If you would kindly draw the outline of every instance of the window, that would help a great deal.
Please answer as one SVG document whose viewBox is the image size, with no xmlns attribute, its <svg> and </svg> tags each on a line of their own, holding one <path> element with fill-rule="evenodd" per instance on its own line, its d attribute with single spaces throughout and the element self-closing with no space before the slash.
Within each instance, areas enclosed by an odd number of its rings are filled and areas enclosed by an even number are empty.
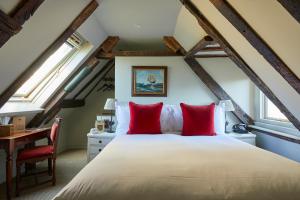
<svg viewBox="0 0 300 200">
<path fill-rule="evenodd" d="M 292 124 L 282 112 L 271 102 L 262 92 L 257 89 L 256 93 L 256 114 L 255 125 L 265 128 L 281 132 L 288 134 L 299 136 L 299 132 Z"/>
<path fill-rule="evenodd" d="M 31 101 L 34 97 L 38 95 L 41 90 L 49 84 L 64 67 L 78 52 L 83 43 L 83 39 L 77 34 L 73 34 L 70 38 L 55 51 L 39 68 L 16 92 L 13 96 L 13 100 L 26 100 Z"/>
<path fill-rule="evenodd" d="M 264 105 L 263 115 L 264 119 L 271 120 L 273 120 L 281 122 L 288 122 L 288 120 L 284 114 L 282 114 L 280 110 L 264 95 L 263 96 L 263 107 Z"/>
</svg>

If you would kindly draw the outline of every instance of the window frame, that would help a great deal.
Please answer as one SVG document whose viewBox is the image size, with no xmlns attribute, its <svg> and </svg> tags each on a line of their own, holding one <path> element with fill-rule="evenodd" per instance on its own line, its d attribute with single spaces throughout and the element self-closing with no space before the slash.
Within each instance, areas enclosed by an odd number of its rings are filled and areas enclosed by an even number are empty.
<svg viewBox="0 0 300 200">
<path fill-rule="evenodd" d="M 300 136 L 300 132 L 296 129 L 290 121 L 286 120 L 273 119 L 269 118 L 265 118 L 265 109 L 266 100 L 267 96 L 257 88 L 255 90 L 255 125 L 256 125 L 260 127 L 265 128 L 276 131 L 285 133 L 291 135 L 296 136 Z"/>
<path fill-rule="evenodd" d="M 60 72 L 66 65 L 72 61 L 80 51 L 81 47 L 84 46 L 84 45 L 86 41 L 78 33 L 74 33 L 60 46 L 56 49 L 57 50 L 50 55 L 49 55 L 47 59 L 51 56 L 64 44 L 70 45 L 73 49 L 59 61 L 52 70 L 49 71 L 45 76 L 45 78 L 38 82 L 29 92 L 24 95 L 17 94 L 15 93 L 9 101 L 13 101 L 20 102 L 22 101 L 27 102 L 31 102 L 38 97 L 41 92 L 42 94 L 42 92 L 54 78 L 54 76 Z M 41 67 L 44 63 L 39 66 Z"/>
</svg>

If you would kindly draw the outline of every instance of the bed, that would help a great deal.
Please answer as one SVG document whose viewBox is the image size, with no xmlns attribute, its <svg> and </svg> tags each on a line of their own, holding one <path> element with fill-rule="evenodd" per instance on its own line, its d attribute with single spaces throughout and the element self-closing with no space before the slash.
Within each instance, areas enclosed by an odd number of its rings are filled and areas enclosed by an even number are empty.
<svg viewBox="0 0 300 200">
<path fill-rule="evenodd" d="M 66 186 L 62 190 L 54 199 L 59 200 L 156 200 L 214 200 L 218 199 L 239 200 L 279 200 L 300 199 L 300 164 L 277 155 L 258 148 L 225 135 L 209 136 L 196 136 L 186 137 L 174 134 L 148 135 L 123 135 L 118 136 Z"/>
</svg>

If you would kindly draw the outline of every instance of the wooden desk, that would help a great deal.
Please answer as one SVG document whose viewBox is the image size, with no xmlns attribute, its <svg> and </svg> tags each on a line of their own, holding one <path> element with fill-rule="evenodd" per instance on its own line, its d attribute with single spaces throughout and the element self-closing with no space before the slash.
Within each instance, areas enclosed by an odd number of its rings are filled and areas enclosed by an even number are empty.
<svg viewBox="0 0 300 200">
<path fill-rule="evenodd" d="M 14 152 L 18 146 L 32 143 L 37 140 L 45 138 L 50 134 L 51 128 L 42 128 L 38 129 L 26 130 L 25 132 L 17 133 L 13 134 L 12 136 L 0 137 L 0 149 L 4 149 L 6 153 L 6 181 L 7 191 L 6 189 L 7 199 L 10 200 L 12 197 L 12 192 L 13 188 L 12 187 L 13 167 L 13 156 Z"/>
</svg>

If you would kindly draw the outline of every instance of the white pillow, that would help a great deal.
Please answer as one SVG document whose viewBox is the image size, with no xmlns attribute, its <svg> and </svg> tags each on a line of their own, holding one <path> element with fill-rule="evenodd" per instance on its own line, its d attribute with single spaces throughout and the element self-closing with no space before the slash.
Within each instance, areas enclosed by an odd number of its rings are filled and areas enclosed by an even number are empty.
<svg viewBox="0 0 300 200">
<path fill-rule="evenodd" d="M 217 135 L 221 134 L 225 134 L 225 113 L 223 107 L 220 105 L 216 105 L 215 108 L 214 117 L 214 121 L 215 131 Z"/>
<path fill-rule="evenodd" d="M 115 104 L 116 122 L 117 120 L 116 134 L 126 134 L 129 128 L 130 118 L 130 114 L 129 107 L 128 103 L 124 102 L 120 102 L 116 101 Z"/>
<path fill-rule="evenodd" d="M 182 112 L 180 106 L 175 105 L 171 105 L 165 104 L 163 107 L 160 118 L 161 126 L 162 133 L 172 133 L 181 135 L 183 123 Z M 130 112 L 128 102 L 117 102 L 116 100 L 116 115 L 117 123 L 116 134 L 126 134 L 129 128 L 130 118 Z M 215 109 L 214 118 L 214 122 L 215 130 L 217 135 L 226 133 L 225 132 L 225 115 L 224 111 L 222 107 L 218 105 L 216 105 Z"/>
</svg>

